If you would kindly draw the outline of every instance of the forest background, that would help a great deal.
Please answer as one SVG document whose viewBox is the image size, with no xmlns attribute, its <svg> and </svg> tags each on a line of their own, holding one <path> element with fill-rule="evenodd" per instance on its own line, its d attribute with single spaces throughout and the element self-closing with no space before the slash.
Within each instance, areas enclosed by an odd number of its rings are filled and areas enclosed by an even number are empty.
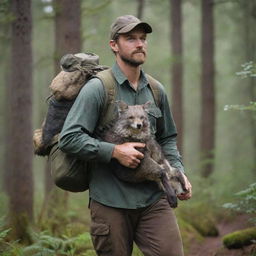
<svg viewBox="0 0 256 256">
<path fill-rule="evenodd" d="M 179 148 L 182 154 L 186 172 L 193 185 L 193 199 L 180 203 L 177 212 L 187 252 L 192 238 L 198 237 L 197 224 L 187 221 L 199 216 L 199 222 L 205 218 L 209 223 L 223 217 L 228 212 L 222 206 L 226 203 L 234 200 L 234 194 L 254 183 L 256 175 L 256 126 L 254 101 L 256 93 L 255 80 L 255 49 L 256 35 L 253 31 L 256 26 L 256 0 L 185 0 L 181 1 L 169 0 L 85 0 L 79 1 L 55 0 L 35 0 L 31 1 L 3 0 L 0 4 L 0 165 L 1 184 L 0 191 L 0 214 L 4 233 L 1 243 L 6 253 L 14 253 L 10 243 L 18 239 L 24 244 L 30 245 L 47 238 L 50 244 L 37 246 L 48 250 L 47 255 L 54 255 L 58 249 L 59 255 L 94 255 L 88 237 L 89 224 L 88 199 L 88 192 L 76 194 L 62 192 L 53 186 L 46 163 L 46 158 L 34 156 L 32 150 L 32 142 L 33 130 L 40 127 L 47 110 L 46 98 L 50 93 L 48 85 L 59 71 L 59 58 L 66 53 L 91 52 L 99 55 L 101 64 L 112 66 L 114 57 L 108 45 L 110 25 L 116 17 L 125 14 L 134 14 L 152 25 L 153 33 L 148 35 L 148 57 L 143 69 L 163 83 L 168 94 L 176 122 L 179 135 Z M 78 237 L 76 241 L 86 241 L 90 244 L 80 251 L 71 246 L 70 238 Z M 60 242 L 66 241 L 69 247 L 51 248 Z M 23 246 L 18 245 L 14 248 L 21 253 L 7 255 L 22 255 Z M 27 249 L 26 255 L 34 255 Z M 63 239 L 57 241 L 53 237 Z M 47 237 L 42 239 L 42 233 Z M 6 230 L 11 225 L 11 230 Z"/>
</svg>

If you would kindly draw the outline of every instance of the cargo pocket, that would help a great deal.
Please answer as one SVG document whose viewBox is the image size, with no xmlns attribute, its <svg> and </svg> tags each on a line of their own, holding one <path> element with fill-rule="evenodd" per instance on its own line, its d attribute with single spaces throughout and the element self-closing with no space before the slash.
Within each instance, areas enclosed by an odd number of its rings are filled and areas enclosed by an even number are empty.
<svg viewBox="0 0 256 256">
<path fill-rule="evenodd" d="M 102 223 L 100 223 L 92 222 L 90 231 L 92 239 L 93 244 L 96 251 L 97 252 L 110 252 L 111 250 L 111 243 L 109 234 L 110 232 L 109 225 Z"/>
<path fill-rule="evenodd" d="M 155 106 L 154 108 L 153 106 L 147 110 L 148 115 L 150 123 L 151 128 L 151 132 L 154 134 L 156 133 L 157 125 L 157 119 L 158 119 L 163 116 L 162 115 L 161 110 L 157 107 Z"/>
</svg>

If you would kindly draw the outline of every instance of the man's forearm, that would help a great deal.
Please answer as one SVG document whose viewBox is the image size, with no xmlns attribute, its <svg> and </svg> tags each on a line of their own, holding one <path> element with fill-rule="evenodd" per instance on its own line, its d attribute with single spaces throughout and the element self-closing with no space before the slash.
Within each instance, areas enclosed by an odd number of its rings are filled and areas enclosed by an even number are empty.
<svg viewBox="0 0 256 256">
<path fill-rule="evenodd" d="M 165 156 L 171 165 L 172 166 L 184 172 L 184 168 L 181 155 L 179 153 L 176 142 L 176 135 L 165 140 L 165 142 L 160 144 Z"/>
<path fill-rule="evenodd" d="M 78 133 L 73 133 L 67 134 L 64 136 L 60 136 L 59 144 L 59 148 L 64 152 L 75 155 L 81 159 L 88 161 L 91 160 L 98 160 L 102 162 L 109 162 L 111 158 L 114 147 L 114 144 L 103 142 L 93 138 L 88 135 L 89 134 L 84 133 L 80 133 L 76 132 Z"/>
</svg>

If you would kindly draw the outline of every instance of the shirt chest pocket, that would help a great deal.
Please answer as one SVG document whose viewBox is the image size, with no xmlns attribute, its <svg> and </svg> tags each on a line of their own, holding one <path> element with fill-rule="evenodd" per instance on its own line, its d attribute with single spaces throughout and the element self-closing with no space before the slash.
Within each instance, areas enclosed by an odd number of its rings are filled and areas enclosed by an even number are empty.
<svg viewBox="0 0 256 256">
<path fill-rule="evenodd" d="M 157 129 L 157 120 L 162 117 L 162 115 L 161 111 L 158 107 L 154 106 L 151 107 L 147 110 L 148 116 L 150 122 L 150 126 L 152 134 L 155 134 Z"/>
</svg>

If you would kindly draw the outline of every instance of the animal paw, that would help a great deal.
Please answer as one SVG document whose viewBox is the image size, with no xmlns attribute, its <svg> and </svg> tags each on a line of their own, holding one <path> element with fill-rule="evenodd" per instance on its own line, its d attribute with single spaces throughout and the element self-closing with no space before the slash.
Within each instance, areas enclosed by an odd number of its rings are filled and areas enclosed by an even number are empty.
<svg viewBox="0 0 256 256">
<path fill-rule="evenodd" d="M 178 201 L 176 196 L 170 195 L 167 193 L 167 200 L 169 203 L 171 207 L 172 208 L 176 208 L 178 205 Z"/>
</svg>

